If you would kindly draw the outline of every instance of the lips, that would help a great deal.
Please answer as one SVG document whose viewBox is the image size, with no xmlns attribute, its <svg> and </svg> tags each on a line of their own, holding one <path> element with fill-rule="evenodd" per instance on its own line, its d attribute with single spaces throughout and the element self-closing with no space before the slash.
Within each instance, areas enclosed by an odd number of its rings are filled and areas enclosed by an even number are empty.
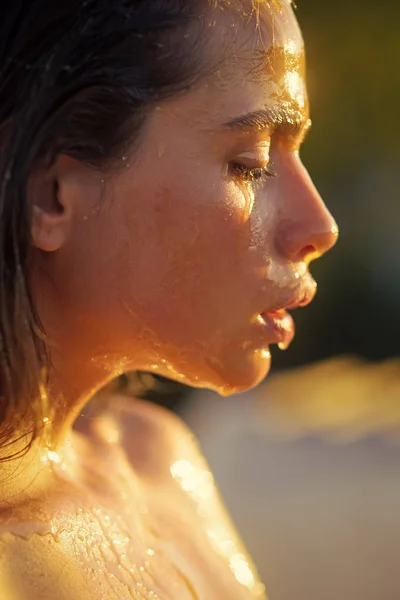
<svg viewBox="0 0 400 600">
<path fill-rule="evenodd" d="M 271 337 L 271 343 L 277 343 L 280 349 L 285 350 L 290 346 L 295 334 L 295 325 L 292 317 L 285 309 L 275 310 L 276 311 L 264 312 L 261 314 L 261 318 L 268 329 Z"/>
<path fill-rule="evenodd" d="M 288 293 L 284 299 L 279 303 L 278 307 L 272 307 L 266 310 L 261 313 L 261 318 L 268 330 L 269 337 L 274 340 L 270 343 L 277 343 L 281 350 L 286 350 L 293 340 L 295 333 L 295 326 L 292 316 L 286 311 L 306 306 L 313 300 L 317 289 L 317 284 L 311 277 L 306 279 L 301 286 L 295 290 Z"/>
</svg>

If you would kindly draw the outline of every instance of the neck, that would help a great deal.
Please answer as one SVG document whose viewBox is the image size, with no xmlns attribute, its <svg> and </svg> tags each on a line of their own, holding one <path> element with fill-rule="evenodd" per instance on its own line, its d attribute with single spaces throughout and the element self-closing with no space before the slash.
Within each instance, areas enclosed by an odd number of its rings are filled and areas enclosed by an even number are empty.
<svg viewBox="0 0 400 600">
<path fill-rule="evenodd" d="M 48 388 L 47 414 L 43 414 L 43 425 L 39 428 L 37 436 L 32 440 L 31 434 L 22 434 L 15 431 L 13 438 L 0 451 L 0 509 L 4 510 L 41 496 L 54 485 L 56 471 L 61 465 L 73 462 L 73 425 L 87 403 L 97 391 L 115 377 L 114 370 L 84 369 L 83 363 L 71 365 L 68 374 L 65 370 L 66 361 L 64 364 L 64 371 L 58 370 L 54 364 Z"/>
</svg>

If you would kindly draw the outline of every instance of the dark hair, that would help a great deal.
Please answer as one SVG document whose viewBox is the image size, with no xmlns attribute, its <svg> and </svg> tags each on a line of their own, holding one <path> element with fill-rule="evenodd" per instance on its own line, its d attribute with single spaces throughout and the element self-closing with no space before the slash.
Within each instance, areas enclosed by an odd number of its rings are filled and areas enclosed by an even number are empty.
<svg viewBox="0 0 400 600">
<path fill-rule="evenodd" d="M 201 23 L 210 3 L 206 0 L 2 0 L 0 24 L 0 424 L 0 447 L 5 447 L 16 430 L 36 438 L 46 413 L 46 377 L 48 362 L 45 334 L 39 320 L 30 291 L 30 209 L 27 198 L 27 184 L 34 168 L 51 164 L 59 153 L 67 154 L 93 167 L 110 168 L 117 157 L 138 140 L 149 109 L 156 102 L 181 92 L 192 86 L 202 73 L 202 52 L 198 51 L 205 38 Z"/>
</svg>

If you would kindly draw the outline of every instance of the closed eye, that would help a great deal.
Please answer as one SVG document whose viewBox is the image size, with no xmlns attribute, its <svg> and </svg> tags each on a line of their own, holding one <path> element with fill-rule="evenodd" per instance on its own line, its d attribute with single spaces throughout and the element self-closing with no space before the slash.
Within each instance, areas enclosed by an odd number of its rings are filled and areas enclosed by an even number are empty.
<svg viewBox="0 0 400 600">
<path fill-rule="evenodd" d="M 272 172 L 268 166 L 262 167 L 250 167 L 241 163 L 237 162 L 231 162 L 230 165 L 231 172 L 233 176 L 242 181 L 249 182 L 264 181 L 276 176 L 276 174 Z"/>
</svg>

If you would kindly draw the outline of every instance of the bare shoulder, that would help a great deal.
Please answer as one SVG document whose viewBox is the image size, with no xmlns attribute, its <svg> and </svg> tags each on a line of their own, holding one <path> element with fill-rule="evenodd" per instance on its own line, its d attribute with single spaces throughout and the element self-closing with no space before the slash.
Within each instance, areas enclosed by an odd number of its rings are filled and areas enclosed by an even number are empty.
<svg viewBox="0 0 400 600">
<path fill-rule="evenodd" d="M 58 542 L 49 534 L 34 534 L 27 537 L 9 532 L 0 536 L 0 578 L 1 600 L 54 600 L 54 590 L 57 590 L 57 600 L 66 600 L 72 597 L 86 598 L 87 586 L 76 564 L 69 559 L 64 544 Z"/>
<path fill-rule="evenodd" d="M 186 458 L 191 461 L 204 464 L 204 459 L 196 439 L 192 432 L 182 419 L 171 411 L 158 405 L 148 402 L 117 395 L 112 397 L 107 413 L 103 417 L 103 421 L 100 428 L 103 436 L 107 437 L 107 429 L 111 438 L 113 437 L 111 431 L 114 427 L 114 440 L 118 437 L 120 443 L 136 471 L 143 471 L 152 476 L 162 475 L 170 466 L 175 461 Z"/>
</svg>

